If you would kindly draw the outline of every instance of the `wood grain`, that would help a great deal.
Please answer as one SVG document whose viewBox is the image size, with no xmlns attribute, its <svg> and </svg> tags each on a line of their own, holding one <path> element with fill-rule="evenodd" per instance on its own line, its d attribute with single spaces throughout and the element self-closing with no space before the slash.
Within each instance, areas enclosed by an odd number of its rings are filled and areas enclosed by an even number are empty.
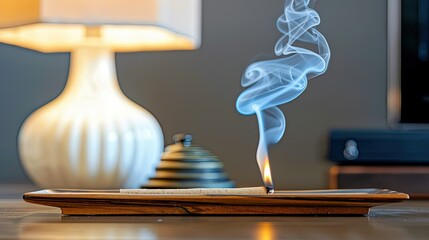
<svg viewBox="0 0 429 240">
<path fill-rule="evenodd" d="M 31 240 L 40 239 L 46 240 L 53 239 L 158 239 L 220 239 L 224 240 L 249 239 L 408 239 L 427 239 L 429 235 L 429 201 L 407 201 L 371 208 L 369 215 L 350 215 L 344 216 L 320 215 L 313 217 L 306 215 L 269 216 L 261 215 L 232 216 L 220 215 L 158 215 L 150 216 L 144 215 L 78 216 L 62 215 L 58 208 L 26 203 L 21 199 L 24 192 L 34 191 L 38 188 L 34 186 L 21 187 L 14 185 L 0 184 L 0 239 L 27 239 Z"/>
<path fill-rule="evenodd" d="M 71 215 L 273 215 L 306 214 L 367 214 L 371 207 L 388 203 L 397 202 L 408 199 L 408 195 L 387 190 L 368 189 L 354 192 L 349 190 L 345 191 L 280 191 L 274 194 L 254 195 L 175 195 L 153 194 L 148 195 L 134 194 L 125 194 L 114 191 L 105 192 L 101 191 L 84 191 L 48 190 L 26 193 L 23 198 L 26 202 L 62 208 L 62 214 Z"/>
</svg>

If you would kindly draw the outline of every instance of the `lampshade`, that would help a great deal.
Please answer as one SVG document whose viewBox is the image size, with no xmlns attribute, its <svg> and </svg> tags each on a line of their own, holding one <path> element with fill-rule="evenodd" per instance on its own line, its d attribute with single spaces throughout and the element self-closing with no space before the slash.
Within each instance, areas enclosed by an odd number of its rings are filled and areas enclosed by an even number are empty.
<svg viewBox="0 0 429 240">
<path fill-rule="evenodd" d="M 43 52 L 71 52 L 70 71 L 65 89 L 56 99 L 37 110 L 26 119 L 19 132 L 19 154 L 22 165 L 31 179 L 39 186 L 47 188 L 133 188 L 141 186 L 153 174 L 160 160 L 164 145 L 161 127 L 155 117 L 149 112 L 127 98 L 122 92 L 117 81 L 114 52 L 180 50 L 191 50 L 199 47 L 201 31 L 201 0 L 0 0 L 0 42 L 11 44 Z"/>
<path fill-rule="evenodd" d="M 0 42 L 11 44 L 44 52 L 67 52 L 77 47 L 94 45 L 107 47 L 116 52 L 166 50 L 188 50 L 198 48 L 200 44 L 201 26 L 201 0 L 195 0 L 0 0 Z"/>
</svg>

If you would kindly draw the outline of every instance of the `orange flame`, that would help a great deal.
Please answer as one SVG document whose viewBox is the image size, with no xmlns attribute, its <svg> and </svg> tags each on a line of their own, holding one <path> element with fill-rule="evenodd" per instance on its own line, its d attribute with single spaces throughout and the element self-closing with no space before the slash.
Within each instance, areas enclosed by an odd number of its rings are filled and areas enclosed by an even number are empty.
<svg viewBox="0 0 429 240">
<path fill-rule="evenodd" d="M 263 176 L 264 185 L 268 187 L 273 187 L 273 183 L 272 179 L 270 166 L 268 157 L 264 158 L 263 168 L 262 172 Z"/>
</svg>

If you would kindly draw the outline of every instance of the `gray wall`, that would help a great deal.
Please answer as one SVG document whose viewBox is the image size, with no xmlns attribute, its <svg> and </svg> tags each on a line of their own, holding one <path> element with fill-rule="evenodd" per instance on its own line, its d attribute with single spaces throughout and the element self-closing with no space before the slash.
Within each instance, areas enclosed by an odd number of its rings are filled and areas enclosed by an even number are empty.
<svg viewBox="0 0 429 240">
<path fill-rule="evenodd" d="M 172 135 L 178 132 L 192 133 L 197 144 L 204 145 L 218 155 L 224 163 L 231 178 L 241 186 L 261 185 L 261 181 L 255 158 L 258 135 L 256 117 L 239 115 L 235 109 L 235 100 L 242 90 L 239 80 L 242 72 L 256 54 L 272 54 L 273 47 L 280 34 L 275 27 L 275 21 L 282 11 L 284 0 L 204 0 L 203 5 L 203 42 L 200 50 L 187 52 L 137 53 L 117 54 L 117 68 L 121 86 L 126 95 L 153 113 L 163 128 L 166 144 L 170 144 Z M 305 93 L 295 100 L 281 107 L 287 118 L 287 129 L 283 139 L 270 149 L 271 162 L 276 188 L 305 189 L 327 187 L 327 171 L 331 163 L 327 160 L 328 132 L 331 128 L 386 128 L 386 0 L 322 0 L 316 2 L 316 8 L 322 19 L 322 23 L 318 28 L 329 41 L 332 52 L 331 64 L 326 74 L 311 80 Z M 16 47 L 0 44 L 0 131 L 0 182 L 28 182 L 19 163 L 16 146 L 18 130 L 25 118 L 33 111 L 57 96 L 65 85 L 69 63 L 68 54 L 44 54 Z"/>
</svg>

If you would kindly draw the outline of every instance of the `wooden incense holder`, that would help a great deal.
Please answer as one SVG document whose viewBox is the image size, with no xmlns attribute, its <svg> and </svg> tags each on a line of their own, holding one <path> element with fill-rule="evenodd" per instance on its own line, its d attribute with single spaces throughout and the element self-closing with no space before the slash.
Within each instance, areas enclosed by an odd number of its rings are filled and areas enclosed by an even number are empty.
<svg viewBox="0 0 429 240">
<path fill-rule="evenodd" d="M 149 189 L 97 190 L 56 190 L 50 189 L 33 192 L 25 193 L 23 197 L 26 202 L 62 208 L 62 214 L 71 215 L 253 215 L 332 214 L 348 215 L 353 214 L 368 214 L 371 207 L 383 204 L 407 200 L 409 195 L 388 190 L 368 189 L 328 190 L 302 191 L 276 191 L 269 195 L 265 187 L 256 187 L 254 188 L 210 189 Z"/>
</svg>

